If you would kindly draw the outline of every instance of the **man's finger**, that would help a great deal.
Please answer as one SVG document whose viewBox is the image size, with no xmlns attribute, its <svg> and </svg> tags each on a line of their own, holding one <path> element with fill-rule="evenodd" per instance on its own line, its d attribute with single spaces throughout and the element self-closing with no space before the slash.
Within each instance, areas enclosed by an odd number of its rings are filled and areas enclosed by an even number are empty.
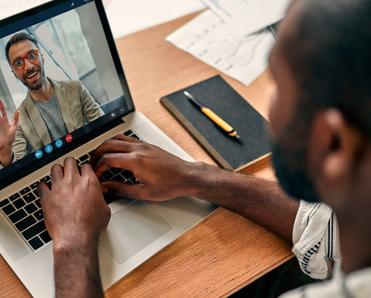
<svg viewBox="0 0 371 298">
<path fill-rule="evenodd" d="M 5 119 L 3 120 L 7 120 L 7 113 L 3 102 L 0 98 L 0 107 L 1 117 Z"/>
<path fill-rule="evenodd" d="M 81 167 L 81 176 L 84 176 L 95 175 L 95 173 L 91 165 L 89 164 L 83 164 Z"/>
<path fill-rule="evenodd" d="M 138 149 L 133 143 L 121 141 L 120 140 L 110 139 L 112 140 L 108 140 L 98 147 L 95 151 L 90 161 L 90 162 L 93 166 L 94 167 L 99 160 L 104 154 L 111 153 L 128 153 L 134 151 Z"/>
<path fill-rule="evenodd" d="M 123 134 L 119 134 L 115 136 L 114 135 L 113 139 L 118 140 L 120 140 L 133 143 L 142 143 L 142 141 L 137 139 L 133 137 L 129 137 Z"/>
<path fill-rule="evenodd" d="M 46 183 L 40 183 L 38 189 L 41 202 L 42 203 L 45 198 L 50 192 L 50 190 Z"/>
<path fill-rule="evenodd" d="M 17 129 L 18 129 L 19 123 L 20 114 L 19 110 L 16 110 L 16 111 L 13 116 L 12 122 L 13 124 L 16 128 Z"/>
<path fill-rule="evenodd" d="M 76 159 L 72 157 L 69 157 L 65 159 L 64 164 L 64 177 L 73 179 L 72 178 L 80 175 L 77 165 Z"/>
<path fill-rule="evenodd" d="M 62 166 L 58 164 L 52 166 L 51 171 L 52 185 L 56 185 L 54 184 L 58 182 L 56 181 L 62 180 L 64 176 L 64 171 Z"/>
<path fill-rule="evenodd" d="M 105 153 L 97 163 L 95 167 L 95 172 L 98 178 L 101 178 L 104 172 L 113 167 L 116 168 L 126 169 L 133 172 L 133 166 L 132 162 L 133 158 L 132 157 L 132 153 L 107 153 L 106 155 Z"/>
<path fill-rule="evenodd" d="M 140 199 L 145 200 L 147 196 L 146 193 L 146 186 L 142 184 L 138 184 L 132 185 L 114 181 L 108 181 L 103 183 L 102 184 L 102 190 L 105 192 L 111 193 L 115 195 L 127 197 L 136 199 Z"/>
</svg>

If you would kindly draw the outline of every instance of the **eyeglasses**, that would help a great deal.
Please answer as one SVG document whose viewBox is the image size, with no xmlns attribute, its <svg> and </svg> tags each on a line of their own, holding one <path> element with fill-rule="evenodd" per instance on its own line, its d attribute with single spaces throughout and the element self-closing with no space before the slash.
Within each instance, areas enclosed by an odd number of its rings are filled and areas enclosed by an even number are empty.
<svg viewBox="0 0 371 298">
<path fill-rule="evenodd" d="M 23 70 L 25 66 L 25 61 L 26 59 L 31 63 L 34 65 L 39 65 L 39 51 L 38 49 L 34 49 L 30 51 L 23 57 L 18 57 L 17 60 L 16 58 L 12 64 L 12 66 L 17 70 Z"/>
</svg>

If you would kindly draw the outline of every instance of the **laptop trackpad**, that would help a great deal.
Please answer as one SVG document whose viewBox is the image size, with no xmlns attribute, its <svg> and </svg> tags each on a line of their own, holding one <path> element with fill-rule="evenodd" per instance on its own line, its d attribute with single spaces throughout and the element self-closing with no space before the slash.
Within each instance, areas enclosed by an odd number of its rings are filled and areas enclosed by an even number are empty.
<svg viewBox="0 0 371 298">
<path fill-rule="evenodd" d="M 104 249 L 108 250 L 113 257 L 118 263 L 122 263 L 140 251 L 154 241 L 169 231 L 170 227 L 151 206 L 143 202 L 137 201 L 132 204 L 122 209 L 113 215 L 107 228 L 107 232 L 103 236 L 102 242 Z"/>
</svg>

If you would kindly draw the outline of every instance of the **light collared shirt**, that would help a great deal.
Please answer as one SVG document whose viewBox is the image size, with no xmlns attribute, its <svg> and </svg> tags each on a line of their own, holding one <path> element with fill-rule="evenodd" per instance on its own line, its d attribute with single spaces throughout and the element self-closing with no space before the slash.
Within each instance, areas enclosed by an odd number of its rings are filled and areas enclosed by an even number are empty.
<svg viewBox="0 0 371 298">
<path fill-rule="evenodd" d="M 319 297 L 323 298 L 344 297 L 367 298 L 371 297 L 371 268 L 364 269 L 345 275 L 341 270 L 340 262 L 339 239 L 336 217 L 331 209 L 327 205 L 320 203 L 312 204 L 301 201 L 300 206 L 295 221 L 293 231 L 293 252 L 296 256 L 299 262 L 301 268 L 304 273 L 315 279 L 328 279 L 328 280 L 299 288 L 282 295 L 281 298 L 315 298 Z"/>
</svg>

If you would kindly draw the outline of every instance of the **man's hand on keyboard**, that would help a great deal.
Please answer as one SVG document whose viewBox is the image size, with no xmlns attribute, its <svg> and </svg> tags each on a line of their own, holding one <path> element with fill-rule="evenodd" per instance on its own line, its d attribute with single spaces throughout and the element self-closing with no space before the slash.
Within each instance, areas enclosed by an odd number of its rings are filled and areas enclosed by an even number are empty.
<svg viewBox="0 0 371 298">
<path fill-rule="evenodd" d="M 53 166 L 51 173 L 52 181 L 51 191 L 46 184 L 41 184 L 40 188 L 41 202 L 47 229 L 54 242 L 54 246 L 73 246 L 89 244 L 92 242 L 98 242 L 99 235 L 107 226 L 110 216 L 110 210 L 104 200 L 99 182 L 90 165 L 83 165 L 80 173 L 74 158 L 67 158 L 64 163 L 64 167 L 57 165 Z"/>
<path fill-rule="evenodd" d="M 102 183 L 103 192 L 104 191 L 132 198 L 159 201 L 167 200 L 178 196 L 187 195 L 192 195 L 193 188 L 197 183 L 197 178 L 201 173 L 205 167 L 202 163 L 187 162 L 167 152 L 156 146 L 145 143 L 134 138 L 127 137 L 123 135 L 119 135 L 114 138 L 103 143 L 95 152 L 91 160 L 91 162 L 95 169 L 97 176 L 101 179 L 104 172 L 111 168 L 119 168 L 131 171 L 140 182 L 133 185 L 112 181 L 107 181 Z"/>
<path fill-rule="evenodd" d="M 40 184 L 41 203 L 44 214 L 46 226 L 53 241 L 54 272 L 56 288 L 55 297 L 68 297 L 73 293 L 77 297 L 103 297 L 103 293 L 99 275 L 98 242 L 100 234 L 107 226 L 110 215 L 110 210 L 104 200 L 99 182 L 90 165 L 82 165 L 80 174 L 75 158 L 67 158 L 64 163 L 64 167 L 57 165 L 53 166 L 51 173 L 52 182 L 51 191 L 46 184 Z"/>
</svg>

